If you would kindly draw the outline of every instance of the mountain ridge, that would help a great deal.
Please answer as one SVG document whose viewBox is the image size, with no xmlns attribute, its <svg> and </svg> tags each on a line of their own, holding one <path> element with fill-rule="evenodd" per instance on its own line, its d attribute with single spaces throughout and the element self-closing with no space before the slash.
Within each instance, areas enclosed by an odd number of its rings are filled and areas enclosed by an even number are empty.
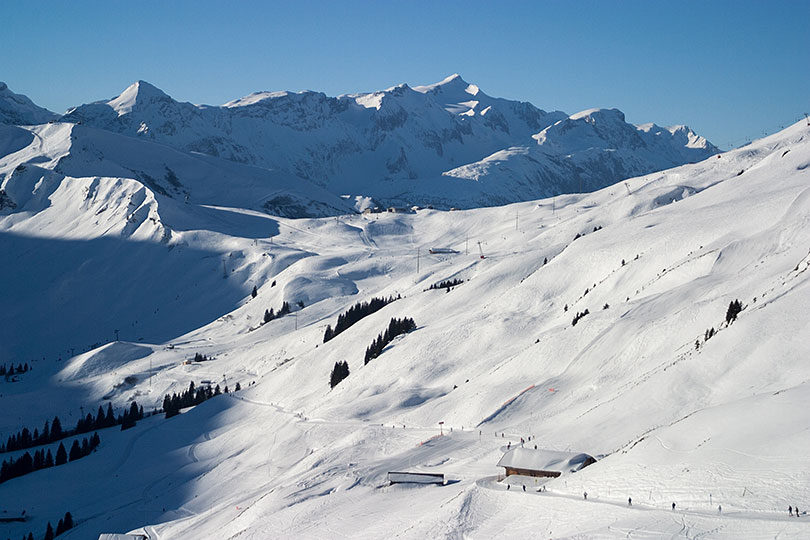
<svg viewBox="0 0 810 540">
<path fill-rule="evenodd" d="M 432 204 L 467 208 L 533 199 L 564 188 L 569 191 L 576 185 L 592 191 L 622 179 L 710 157 L 720 150 L 689 130 L 677 138 L 678 128 L 640 127 L 627 124 L 621 111 L 588 110 L 570 116 L 560 111 L 547 112 L 529 103 L 490 97 L 478 87 L 455 74 L 435 84 L 423 86 L 397 85 L 381 91 L 331 97 L 321 92 L 258 92 L 215 106 L 178 102 L 144 80 L 132 84 L 117 98 L 71 108 L 61 120 L 82 123 L 134 137 L 144 137 L 185 151 L 200 152 L 237 162 L 286 171 L 309 180 L 338 195 L 371 197 L 385 204 Z M 536 155 L 559 163 L 572 153 L 572 141 L 556 123 L 579 125 L 583 119 L 591 127 L 588 136 L 599 140 L 600 155 L 566 165 L 540 164 L 543 174 L 517 173 L 528 166 L 525 162 L 506 167 L 492 177 L 486 190 L 448 180 L 460 176 L 459 167 L 471 166 L 509 148 L 536 145 L 548 148 Z M 617 150 L 631 152 L 646 145 L 655 147 L 643 155 L 628 156 L 612 153 Z M 585 183 L 565 181 L 572 169 L 589 178 Z M 654 131 L 658 136 L 639 139 Z"/>
</svg>

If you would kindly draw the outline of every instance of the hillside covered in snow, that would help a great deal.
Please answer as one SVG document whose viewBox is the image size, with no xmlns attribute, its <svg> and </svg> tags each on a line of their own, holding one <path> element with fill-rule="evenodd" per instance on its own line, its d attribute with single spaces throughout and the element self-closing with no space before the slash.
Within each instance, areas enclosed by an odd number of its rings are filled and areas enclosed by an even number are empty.
<svg viewBox="0 0 810 540">
<path fill-rule="evenodd" d="M 80 107 L 52 125 L 2 127 L 0 246 L 8 261 L 0 267 L 0 365 L 28 363 L 29 370 L 0 378 L 0 445 L 23 429 L 40 429 L 56 415 L 68 429 L 88 414 L 101 443 L 86 455 L 0 483 L 0 509 L 26 513 L 25 520 L 0 523 L 0 536 L 39 535 L 69 511 L 75 526 L 58 537 L 70 540 L 142 528 L 153 539 L 397 538 L 807 538 L 810 518 L 787 516 L 787 505 L 805 510 L 810 498 L 810 367 L 806 307 L 810 298 L 810 128 L 803 122 L 742 148 L 721 154 L 686 129 L 627 125 L 619 111 L 589 111 L 569 117 L 487 97 L 455 77 L 437 85 L 334 98 L 312 93 L 254 95 L 218 108 L 181 104 L 141 82 L 116 99 Z M 387 146 L 407 156 L 389 182 L 404 181 L 413 163 L 416 187 L 431 174 L 446 182 L 534 184 L 542 174 L 560 174 L 593 189 L 592 179 L 615 171 L 624 181 L 595 191 L 472 210 L 343 215 L 290 219 L 252 202 L 255 187 L 273 181 L 337 209 L 334 187 L 355 187 L 350 165 L 364 153 L 385 156 Z M 497 463 L 508 449 L 523 448 L 589 454 L 597 462 L 553 479 L 504 475 Z M 458 127 L 461 147 L 480 148 L 449 167 L 456 139 L 451 127 L 430 160 L 408 157 L 428 143 L 419 136 L 443 122 Z M 347 152 L 295 169 L 319 136 L 335 141 L 334 129 L 344 130 Z M 223 391 L 168 419 L 161 409 L 193 384 Z M 134 400 L 146 414 L 126 431 L 93 418 L 97 409 L 129 410 Z M 445 474 L 446 485 L 388 485 L 391 471 Z M 372 313 L 356 307 L 347 328 L 325 341 L 341 315 L 372 298 L 392 300 Z M 72 444 L 74 436 L 0 454 L 0 461 Z M 646 175 L 636 168 L 653 159 L 696 162 Z M 392 319 L 413 319 L 416 328 L 383 340 Z M 268 149 L 277 129 L 292 150 L 276 154 Z M 356 136 L 378 129 L 378 152 Z M 311 178 L 306 189 L 286 182 L 288 173 Z M 332 387 L 332 372 L 344 363 L 349 374 Z M 419 116 L 403 104 L 422 102 Z M 279 155 L 289 163 L 260 161 Z"/>
</svg>

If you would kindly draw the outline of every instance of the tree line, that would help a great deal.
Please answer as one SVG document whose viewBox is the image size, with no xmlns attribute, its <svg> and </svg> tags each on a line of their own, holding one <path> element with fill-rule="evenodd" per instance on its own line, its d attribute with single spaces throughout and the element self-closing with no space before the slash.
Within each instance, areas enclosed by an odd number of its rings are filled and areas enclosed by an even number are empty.
<svg viewBox="0 0 810 540">
<path fill-rule="evenodd" d="M 49 448 L 36 450 L 33 456 L 27 451 L 16 459 L 12 458 L 3 461 L 0 465 L 0 483 L 43 469 L 61 465 L 77 460 L 90 454 L 99 446 L 101 440 L 97 432 L 89 438 L 85 437 L 80 444 L 78 439 L 74 439 L 73 444 L 69 452 L 65 449 L 64 442 L 60 442 L 54 458 Z"/>
<path fill-rule="evenodd" d="M 416 329 L 416 325 L 413 319 L 405 317 L 401 319 L 392 318 L 387 329 L 377 337 L 367 349 L 365 353 L 364 364 L 368 364 L 372 359 L 376 358 L 382 353 L 384 348 L 396 337 Z"/>
<path fill-rule="evenodd" d="M 0 365 L 0 376 L 10 376 L 16 374 L 26 373 L 30 369 L 28 363 L 20 364 L 15 367 L 12 362 L 7 368 L 5 364 Z"/>
<path fill-rule="evenodd" d="M 290 306 L 288 302 L 284 301 L 281 307 L 278 312 L 274 312 L 273 308 L 265 311 L 263 319 L 263 323 L 267 323 L 277 318 L 279 318 L 291 312 Z"/>
<path fill-rule="evenodd" d="M 45 540 L 53 540 L 55 537 L 60 535 L 74 527 L 74 524 L 72 516 L 70 512 L 66 512 L 63 518 L 60 518 L 55 531 L 50 521 L 48 522 L 45 534 L 43 538 Z M 23 540 L 34 540 L 33 532 L 29 532 L 27 536 L 23 535 Z"/>
<path fill-rule="evenodd" d="M 222 394 L 223 392 L 218 384 L 212 389 L 208 384 L 207 386 L 195 387 L 193 380 L 187 389 L 179 394 L 175 393 L 165 395 L 163 402 L 163 409 L 165 413 L 165 418 L 170 418 L 179 414 L 181 409 L 197 405 L 211 398 Z M 241 391 L 241 384 L 237 381 L 234 391 Z M 224 386 L 224 393 L 230 393 L 228 386 Z"/>
<path fill-rule="evenodd" d="M 451 280 L 446 280 L 430 285 L 427 290 L 431 290 L 446 289 L 449 293 L 450 288 L 454 287 L 463 283 L 464 283 L 464 280 L 456 278 Z"/>
<path fill-rule="evenodd" d="M 572 321 L 572 326 L 576 326 L 580 319 L 589 314 L 589 311 L 590 310 L 586 309 L 582 312 L 577 312 L 575 316 Z"/>
<path fill-rule="evenodd" d="M 5 444 L 0 444 L 0 453 L 26 449 L 54 442 L 72 436 L 119 425 L 124 429 L 134 426 L 136 421 L 144 417 L 143 408 L 133 401 L 127 409 L 116 417 L 113 411 L 111 403 L 108 403 L 106 411 L 100 405 L 95 418 L 91 412 L 78 420 L 75 429 L 63 429 L 59 416 L 55 416 L 51 422 L 46 421 L 41 432 L 35 428 L 32 433 L 28 428 L 24 428 L 19 432 L 9 436 Z"/>
<path fill-rule="evenodd" d="M 359 302 L 352 306 L 345 312 L 339 315 L 334 330 L 328 325 L 324 334 L 323 343 L 327 342 L 335 337 L 365 317 L 374 313 L 386 305 L 401 298 L 399 294 L 395 297 L 381 298 L 374 297 L 367 302 Z"/>
</svg>

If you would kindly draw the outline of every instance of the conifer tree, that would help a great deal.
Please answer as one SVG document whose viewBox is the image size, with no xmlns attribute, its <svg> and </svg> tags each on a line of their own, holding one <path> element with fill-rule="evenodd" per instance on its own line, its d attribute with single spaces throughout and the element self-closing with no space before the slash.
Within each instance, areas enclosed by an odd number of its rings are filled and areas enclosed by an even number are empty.
<svg viewBox="0 0 810 540">
<path fill-rule="evenodd" d="M 56 415 L 51 423 L 50 436 L 50 440 L 55 441 L 60 439 L 63 437 L 63 433 L 61 423 L 58 417 Z"/>
<path fill-rule="evenodd" d="M 68 456 L 63 443 L 60 442 L 60 444 L 57 450 L 56 456 L 54 462 L 56 466 L 61 465 L 67 463 Z"/>
<path fill-rule="evenodd" d="M 54 538 L 54 531 L 52 526 L 50 522 L 48 522 L 46 532 L 44 538 L 44 540 L 53 540 Z"/>
<path fill-rule="evenodd" d="M 105 427 L 111 427 L 116 425 L 116 421 L 112 406 L 110 402 L 108 402 L 108 405 L 105 418 Z"/>
<path fill-rule="evenodd" d="M 74 440 L 69 453 L 69 461 L 74 461 L 82 457 L 81 448 L 79 444 L 78 439 L 74 439 Z"/>
</svg>

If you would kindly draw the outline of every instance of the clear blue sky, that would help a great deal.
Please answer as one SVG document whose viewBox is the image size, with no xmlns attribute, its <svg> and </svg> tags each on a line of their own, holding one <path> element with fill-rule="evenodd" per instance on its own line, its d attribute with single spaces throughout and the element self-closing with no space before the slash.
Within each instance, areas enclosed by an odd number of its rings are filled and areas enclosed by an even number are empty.
<svg viewBox="0 0 810 540">
<path fill-rule="evenodd" d="M 488 1 L 323 1 L 289 0 L 283 2 L 141 1 L 38 1 L 0 2 L 0 79 L 46 108 L 60 112 L 71 106 L 115 96 L 136 79 L 145 79 L 183 102 L 218 104 L 261 90 L 319 90 L 331 95 L 381 89 L 403 82 L 413 85 L 433 83 L 456 71 L 490 95 L 530 101 L 541 109 L 573 112 L 592 107 L 617 107 L 634 123 L 686 124 L 719 146 L 736 145 L 788 125 L 810 109 L 810 2 L 804 0 L 777 2 L 755 1 Z"/>
</svg>

